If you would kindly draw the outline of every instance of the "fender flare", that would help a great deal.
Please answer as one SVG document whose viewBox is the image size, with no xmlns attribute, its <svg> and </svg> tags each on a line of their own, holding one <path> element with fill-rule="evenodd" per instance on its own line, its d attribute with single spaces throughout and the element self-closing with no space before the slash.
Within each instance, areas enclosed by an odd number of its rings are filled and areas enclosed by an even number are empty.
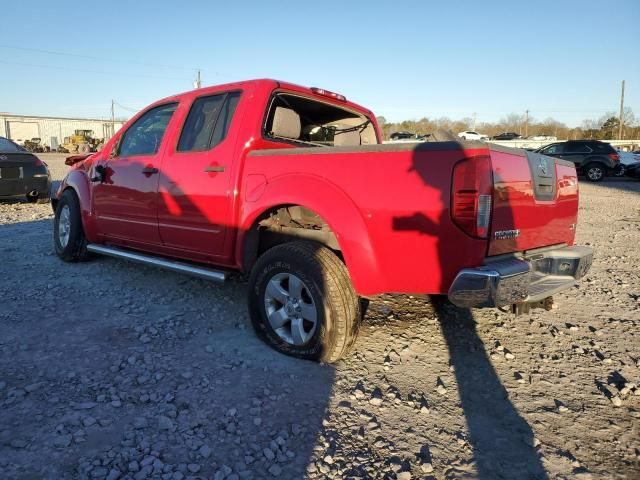
<svg viewBox="0 0 640 480">
<path fill-rule="evenodd" d="M 584 168 L 589 165 L 592 164 L 598 164 L 610 171 L 612 167 L 608 165 L 610 165 L 611 161 L 608 161 L 601 156 L 602 155 L 596 155 L 592 156 L 586 157 L 582 163 L 582 168 Z"/>
<path fill-rule="evenodd" d="M 249 201 L 244 199 L 240 211 L 235 256 L 238 267 L 242 268 L 246 236 L 265 213 L 277 207 L 288 205 L 298 205 L 314 211 L 328 224 L 336 237 L 356 292 L 364 295 L 368 293 L 367 285 L 380 284 L 380 270 L 371 241 L 365 219 L 351 198 L 341 189 L 326 178 L 308 174 L 285 174 L 265 181 L 264 188 L 260 196 Z"/>
</svg>

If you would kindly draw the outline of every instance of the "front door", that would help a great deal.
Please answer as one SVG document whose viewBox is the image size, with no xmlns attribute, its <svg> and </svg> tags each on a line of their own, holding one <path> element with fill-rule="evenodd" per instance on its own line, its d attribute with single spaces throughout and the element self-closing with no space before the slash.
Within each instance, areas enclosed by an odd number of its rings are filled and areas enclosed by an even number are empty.
<svg viewBox="0 0 640 480">
<path fill-rule="evenodd" d="M 124 239 L 149 244 L 160 244 L 157 216 L 159 170 L 162 156 L 164 135 L 178 103 L 171 103 L 152 108 L 140 116 L 127 130 L 115 145 L 107 161 L 100 165 L 102 172 L 96 171 L 91 173 L 94 186 L 92 196 L 96 224 L 100 234 L 116 241 Z"/>
<path fill-rule="evenodd" d="M 228 227 L 233 194 L 232 167 L 237 129 L 230 128 L 241 93 L 236 91 L 198 97 L 194 100 L 187 116 L 178 143 L 168 147 L 163 158 L 159 182 L 158 215 L 160 237 L 165 246 L 215 257 L 223 255 L 224 240 Z"/>
</svg>

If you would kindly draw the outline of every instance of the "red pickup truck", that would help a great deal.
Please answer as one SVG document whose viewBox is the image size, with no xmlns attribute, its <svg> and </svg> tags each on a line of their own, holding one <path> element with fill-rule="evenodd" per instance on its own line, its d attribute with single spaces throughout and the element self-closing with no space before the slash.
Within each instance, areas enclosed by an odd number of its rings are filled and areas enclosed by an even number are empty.
<svg viewBox="0 0 640 480">
<path fill-rule="evenodd" d="M 249 272 L 249 310 L 255 330 L 272 347 L 296 357 L 332 362 L 344 356 L 355 341 L 365 298 L 382 293 L 445 294 L 458 307 L 527 306 L 573 285 L 590 267 L 593 252 L 587 247 L 573 246 L 578 206 L 578 186 L 575 168 L 571 163 L 539 154 L 459 139 L 419 143 L 383 144 L 374 113 L 335 93 L 272 80 L 253 80 L 190 91 L 160 100 L 133 117 L 97 154 L 68 158 L 70 169 L 53 198 L 55 251 L 64 261 L 82 261 L 95 252 L 221 281 L 232 271 Z"/>
</svg>

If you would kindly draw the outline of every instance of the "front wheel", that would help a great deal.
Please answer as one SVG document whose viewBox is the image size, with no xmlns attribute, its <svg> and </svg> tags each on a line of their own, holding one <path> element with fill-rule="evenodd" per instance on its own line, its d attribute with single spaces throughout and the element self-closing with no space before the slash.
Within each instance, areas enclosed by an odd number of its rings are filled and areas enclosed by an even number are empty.
<svg viewBox="0 0 640 480">
<path fill-rule="evenodd" d="M 82 225 L 80 207 L 78 199 L 74 191 L 70 190 L 66 190 L 61 196 L 56 206 L 54 225 L 54 248 L 57 255 L 63 260 L 67 262 L 74 262 L 86 260 L 89 256 L 86 248 L 87 244 Z"/>
<path fill-rule="evenodd" d="M 331 250 L 319 244 L 305 241 L 296 241 L 275 246 L 267 251 L 257 261 L 249 278 L 249 307 L 251 319 L 257 335 L 273 348 L 285 354 L 305 359 L 332 363 L 345 356 L 355 342 L 360 319 L 360 301 L 354 290 L 344 264 Z"/>
<path fill-rule="evenodd" d="M 602 165 L 596 164 L 589 164 L 585 169 L 585 174 L 587 179 L 592 182 L 599 182 L 604 178 L 606 173 L 605 169 Z"/>
<path fill-rule="evenodd" d="M 619 177 L 624 177 L 626 174 L 626 168 L 624 164 L 619 164 L 614 171 L 614 176 Z"/>
</svg>

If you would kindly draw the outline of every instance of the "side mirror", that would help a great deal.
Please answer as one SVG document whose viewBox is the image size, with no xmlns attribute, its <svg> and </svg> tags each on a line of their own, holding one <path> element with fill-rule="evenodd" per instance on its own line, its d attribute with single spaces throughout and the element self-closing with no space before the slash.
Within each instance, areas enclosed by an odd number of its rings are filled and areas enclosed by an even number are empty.
<svg viewBox="0 0 640 480">
<path fill-rule="evenodd" d="M 92 182 L 100 182 L 100 183 L 104 182 L 106 170 L 104 166 L 102 165 L 97 165 L 94 169 L 94 175 L 91 179 Z"/>
</svg>

